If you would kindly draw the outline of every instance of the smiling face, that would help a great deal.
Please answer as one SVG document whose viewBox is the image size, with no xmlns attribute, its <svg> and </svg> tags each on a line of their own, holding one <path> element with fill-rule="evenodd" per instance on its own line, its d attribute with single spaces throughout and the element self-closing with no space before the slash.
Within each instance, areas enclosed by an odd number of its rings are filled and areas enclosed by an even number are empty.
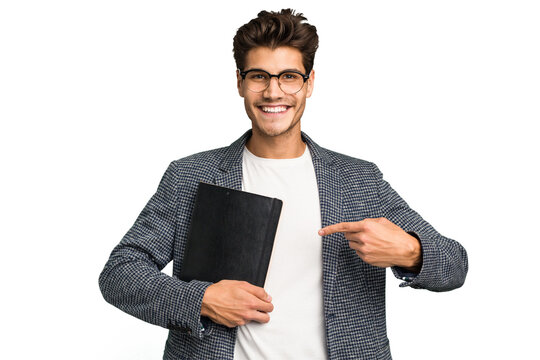
<svg viewBox="0 0 540 360">
<path fill-rule="evenodd" d="M 245 108 L 248 116 L 251 120 L 253 132 L 266 137 L 274 137 L 293 132 L 300 134 L 300 120 L 305 109 L 306 98 L 310 97 L 313 89 L 314 73 L 312 70 L 309 78 L 300 91 L 295 94 L 286 94 L 280 88 L 276 77 L 272 77 L 268 88 L 262 92 L 256 93 L 247 89 L 241 76 L 237 72 L 237 85 L 240 96 L 244 98 Z M 247 52 L 244 72 L 253 69 L 261 69 L 273 74 L 278 74 L 285 70 L 295 70 L 305 74 L 305 70 L 302 60 L 302 53 L 297 49 L 290 47 L 279 47 L 273 50 L 267 47 L 257 47 Z"/>
</svg>

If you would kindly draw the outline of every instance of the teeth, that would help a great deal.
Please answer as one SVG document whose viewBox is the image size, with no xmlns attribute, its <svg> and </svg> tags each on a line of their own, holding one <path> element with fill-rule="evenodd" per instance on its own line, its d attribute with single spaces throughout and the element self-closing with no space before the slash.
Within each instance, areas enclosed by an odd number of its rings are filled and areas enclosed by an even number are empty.
<svg viewBox="0 0 540 360">
<path fill-rule="evenodd" d="M 287 108 L 284 106 L 271 107 L 267 107 L 263 106 L 262 109 L 265 112 L 272 113 L 276 113 L 286 111 Z"/>
</svg>

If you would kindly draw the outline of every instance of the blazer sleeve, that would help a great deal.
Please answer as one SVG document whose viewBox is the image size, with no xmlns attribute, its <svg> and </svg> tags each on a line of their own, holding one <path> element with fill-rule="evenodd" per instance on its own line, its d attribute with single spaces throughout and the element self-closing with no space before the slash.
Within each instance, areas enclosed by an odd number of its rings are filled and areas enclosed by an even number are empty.
<svg viewBox="0 0 540 360">
<path fill-rule="evenodd" d="M 172 260 L 176 228 L 178 180 L 174 161 L 169 166 L 162 179 L 156 192 L 144 208 L 134 224 L 121 241 L 113 250 L 109 259 L 99 277 L 99 286 L 105 300 L 125 312 L 147 322 L 164 327 L 181 331 L 189 335 L 202 338 L 205 332 L 201 322 L 200 310 L 203 296 L 210 283 L 198 281 L 184 282 L 160 271 Z"/>
<path fill-rule="evenodd" d="M 416 212 L 410 208 L 407 204 L 385 180 L 376 165 L 373 165 L 377 179 L 380 204 L 384 217 L 396 224 L 419 239 L 422 249 L 423 264 L 420 272 L 415 276 L 405 277 L 406 281 L 399 285 L 403 287 L 409 286 L 413 288 L 425 289 L 433 291 L 448 291 L 462 286 L 465 280 L 468 269 L 468 259 L 466 251 L 457 241 L 445 237 L 440 234 Z M 392 271 L 396 277 L 403 279 L 403 272 L 399 268 L 393 267 Z"/>
</svg>

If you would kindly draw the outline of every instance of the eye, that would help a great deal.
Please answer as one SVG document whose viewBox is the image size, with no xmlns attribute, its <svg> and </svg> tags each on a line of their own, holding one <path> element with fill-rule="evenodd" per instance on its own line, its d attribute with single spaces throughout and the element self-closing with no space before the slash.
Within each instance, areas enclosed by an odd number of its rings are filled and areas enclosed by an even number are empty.
<svg viewBox="0 0 540 360">
<path fill-rule="evenodd" d="M 288 81 L 293 81 L 298 80 L 302 77 L 299 74 L 290 72 L 292 73 L 283 73 L 280 78 L 283 80 Z"/>
<path fill-rule="evenodd" d="M 258 81 L 263 81 L 267 79 L 268 77 L 268 75 L 266 73 L 262 72 L 249 72 L 247 76 L 249 80 Z"/>
</svg>

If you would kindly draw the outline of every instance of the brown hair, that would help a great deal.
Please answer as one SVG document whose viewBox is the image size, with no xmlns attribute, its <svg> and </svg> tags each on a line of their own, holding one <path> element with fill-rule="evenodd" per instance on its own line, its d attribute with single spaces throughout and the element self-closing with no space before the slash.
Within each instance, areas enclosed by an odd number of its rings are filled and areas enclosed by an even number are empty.
<svg viewBox="0 0 540 360">
<path fill-rule="evenodd" d="M 261 11 L 256 18 L 239 28 L 233 40 L 233 51 L 236 64 L 238 69 L 244 70 L 246 56 L 249 50 L 258 47 L 268 47 L 272 49 L 282 46 L 288 46 L 296 48 L 302 53 L 303 64 L 308 76 L 313 67 L 315 53 L 318 47 L 318 37 L 315 26 L 309 24 L 302 13 L 296 13 L 291 9 L 283 9 L 278 12 L 273 12 Z"/>
</svg>

